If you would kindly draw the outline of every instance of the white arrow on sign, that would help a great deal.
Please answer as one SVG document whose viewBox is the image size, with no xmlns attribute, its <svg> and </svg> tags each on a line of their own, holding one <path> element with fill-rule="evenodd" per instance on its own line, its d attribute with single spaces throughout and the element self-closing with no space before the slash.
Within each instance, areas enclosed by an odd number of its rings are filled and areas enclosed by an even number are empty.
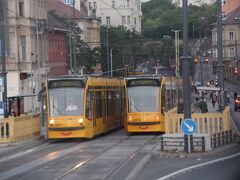
<svg viewBox="0 0 240 180">
<path fill-rule="evenodd" d="M 184 123 L 188 129 L 189 132 L 193 132 L 193 126 L 191 126 L 185 122 Z"/>
</svg>

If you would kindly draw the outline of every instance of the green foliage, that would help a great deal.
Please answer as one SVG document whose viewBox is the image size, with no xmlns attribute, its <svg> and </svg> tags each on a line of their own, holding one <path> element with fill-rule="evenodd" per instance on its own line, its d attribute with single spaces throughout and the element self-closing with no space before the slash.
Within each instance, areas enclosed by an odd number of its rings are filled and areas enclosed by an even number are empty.
<svg viewBox="0 0 240 180">
<path fill-rule="evenodd" d="M 161 39 L 164 35 L 169 34 L 167 35 L 173 34 L 170 30 L 177 29 L 182 29 L 182 8 L 177 7 L 168 0 L 152 0 L 148 2 L 142 4 L 143 18 L 143 27 L 144 37 L 155 39 Z M 212 23 L 216 22 L 216 4 L 208 5 L 205 4 L 201 6 L 196 6 L 190 5 L 188 8 L 189 38 L 197 38 L 209 35 Z"/>
</svg>

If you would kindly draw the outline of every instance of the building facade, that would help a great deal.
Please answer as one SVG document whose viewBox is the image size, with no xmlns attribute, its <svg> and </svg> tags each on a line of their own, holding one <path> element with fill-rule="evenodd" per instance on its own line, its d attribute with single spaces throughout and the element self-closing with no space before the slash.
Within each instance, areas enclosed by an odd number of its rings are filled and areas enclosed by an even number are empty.
<svg viewBox="0 0 240 180">
<path fill-rule="evenodd" d="M 200 6 L 204 4 L 213 4 L 213 3 L 217 1 L 215 0 L 188 0 L 188 4 L 197 5 L 195 6 Z M 172 3 L 175 4 L 180 7 L 182 6 L 182 0 L 172 0 Z"/>
<path fill-rule="evenodd" d="M 95 16 L 99 19 L 101 20 L 102 25 L 117 26 L 124 26 L 128 29 L 133 30 L 135 30 L 140 33 L 141 31 L 141 20 L 142 16 L 141 5 L 141 0 L 88 0 L 88 10 L 89 16 Z"/>
<path fill-rule="evenodd" d="M 238 0 L 224 0 L 223 3 L 222 8 L 222 12 L 223 12 L 225 16 L 229 14 L 229 13 L 233 11 L 239 7 L 240 7 L 240 1 Z"/>
<path fill-rule="evenodd" d="M 49 71 L 49 77 L 53 77 L 61 75 L 67 75 L 68 73 L 68 33 L 69 33 L 68 29 L 64 29 L 59 21 L 50 13 L 48 13 L 48 46 L 52 48 L 48 48 L 48 61 L 50 70 Z"/>
<path fill-rule="evenodd" d="M 47 43 L 47 38 L 46 23 L 47 21 L 46 0 L 42 1 L 22 0 L 7 0 L 8 20 L 8 34 L 9 48 L 7 54 L 6 64 L 8 75 L 7 73 L 8 96 L 20 96 L 24 95 L 35 94 L 43 87 L 44 81 L 46 77 L 47 65 L 48 67 L 47 60 L 48 56 L 46 52 L 48 48 Z M 33 108 L 30 102 L 24 102 L 25 106 L 30 106 L 25 108 L 25 110 Z M 38 104 L 37 102 L 37 98 L 34 98 L 34 104 Z"/>
<path fill-rule="evenodd" d="M 240 7 L 239 7 L 227 15 L 223 20 L 223 33 L 222 38 L 223 36 L 222 47 L 223 54 L 224 70 L 224 74 L 225 80 L 230 81 L 236 84 L 238 79 L 238 82 L 240 77 L 238 71 L 236 74 L 235 70 L 237 69 L 239 71 L 240 65 L 239 60 L 240 62 L 240 11 Z M 213 71 L 216 75 L 217 73 L 217 59 L 218 61 L 217 52 L 217 31 L 216 26 L 212 31 L 212 42 L 213 62 Z"/>
<path fill-rule="evenodd" d="M 67 3 L 63 0 L 55 1 L 57 0 L 49 0 L 47 1 L 48 7 L 48 11 L 55 11 L 56 14 L 62 17 L 64 17 L 68 20 L 73 20 L 73 18 L 82 31 L 81 37 L 83 41 L 87 43 L 90 48 L 100 47 L 100 22 L 97 18 L 92 16 L 88 16 L 87 1 L 88 0 L 76 0 L 75 3 L 75 11 L 73 15 L 72 0 Z M 63 1 L 64 2 L 66 3 L 64 5 Z"/>
</svg>

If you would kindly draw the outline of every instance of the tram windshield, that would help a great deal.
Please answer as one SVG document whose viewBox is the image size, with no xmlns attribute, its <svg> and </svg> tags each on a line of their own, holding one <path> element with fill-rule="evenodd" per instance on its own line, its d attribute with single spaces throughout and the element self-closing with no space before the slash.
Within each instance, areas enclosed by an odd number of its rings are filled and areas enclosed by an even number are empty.
<svg viewBox="0 0 240 180">
<path fill-rule="evenodd" d="M 148 86 L 138 86 L 134 87 L 128 87 L 128 98 L 129 108 L 129 112 L 157 112 L 159 109 L 159 93 L 160 87 Z"/>
<path fill-rule="evenodd" d="M 57 88 L 49 89 L 50 109 L 50 115 L 51 117 L 62 116 L 76 116 L 83 115 L 83 108 L 84 88 L 73 87 L 71 88 Z"/>
</svg>

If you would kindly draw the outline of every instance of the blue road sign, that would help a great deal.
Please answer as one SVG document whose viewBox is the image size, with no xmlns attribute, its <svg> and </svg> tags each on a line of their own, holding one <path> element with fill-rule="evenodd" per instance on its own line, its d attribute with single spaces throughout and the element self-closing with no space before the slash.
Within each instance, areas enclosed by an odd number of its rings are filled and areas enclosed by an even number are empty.
<svg viewBox="0 0 240 180">
<path fill-rule="evenodd" d="M 192 119 L 185 119 L 181 124 L 181 128 L 182 132 L 186 135 L 193 135 L 191 134 L 195 133 L 197 127 L 196 122 Z"/>
</svg>

